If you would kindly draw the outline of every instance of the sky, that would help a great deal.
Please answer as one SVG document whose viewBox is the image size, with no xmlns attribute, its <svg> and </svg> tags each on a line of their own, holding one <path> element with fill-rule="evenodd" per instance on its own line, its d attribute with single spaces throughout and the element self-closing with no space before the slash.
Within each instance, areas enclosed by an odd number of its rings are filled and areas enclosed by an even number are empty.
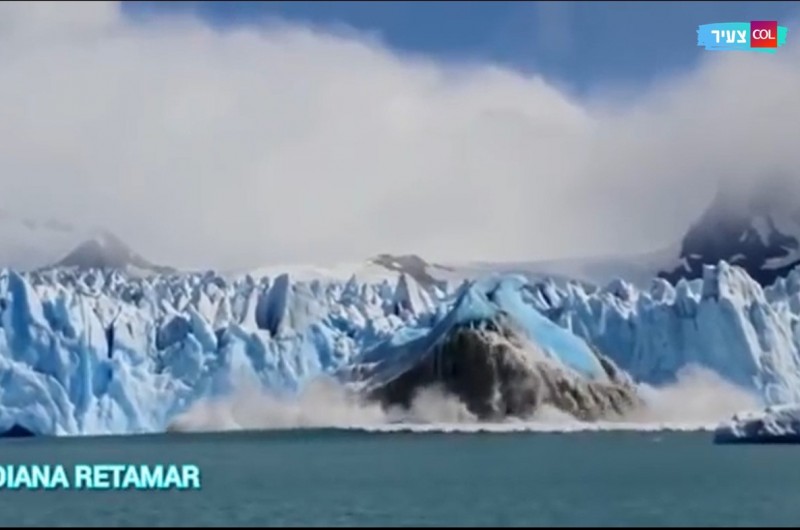
<svg viewBox="0 0 800 530">
<path fill-rule="evenodd" d="M 507 2 L 491 0 L 463 2 L 437 1 L 369 2 L 359 1 L 337 2 L 300 1 L 252 2 L 134 2 L 126 4 L 126 12 L 136 15 L 191 12 L 219 28 L 258 25 L 275 18 L 332 30 L 343 27 L 374 35 L 388 48 L 397 52 L 430 56 L 446 61 L 488 61 L 528 73 L 538 73 L 580 95 L 610 89 L 616 86 L 645 86 L 696 65 L 703 53 L 693 39 L 698 25 L 716 21 L 783 20 L 798 12 L 797 4 L 790 2 L 596 2 Z"/>
<path fill-rule="evenodd" d="M 800 162 L 792 131 L 800 116 L 800 55 L 792 37 L 798 12 L 795 2 L 747 2 L 303 2 L 1 3 L 0 8 L 0 96 L 6 99 L 0 119 L 0 182 L 5 210 L 109 228 L 153 261 L 183 266 L 246 267 L 279 263 L 354 261 L 382 252 L 414 252 L 439 261 L 528 260 L 650 251 L 675 243 L 726 179 L 758 179 L 771 172 L 793 172 Z M 790 28 L 786 46 L 773 55 L 706 51 L 696 46 L 697 24 L 771 18 Z"/>
</svg>

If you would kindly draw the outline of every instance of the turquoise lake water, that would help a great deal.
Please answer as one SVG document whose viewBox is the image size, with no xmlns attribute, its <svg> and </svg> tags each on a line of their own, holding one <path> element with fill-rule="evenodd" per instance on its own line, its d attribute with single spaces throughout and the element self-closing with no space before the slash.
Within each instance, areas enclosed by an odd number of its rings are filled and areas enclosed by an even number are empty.
<svg viewBox="0 0 800 530">
<path fill-rule="evenodd" d="M 714 446 L 709 433 L 585 433 L 551 434 L 532 433 L 472 434 L 371 433 L 338 431 L 289 431 L 285 432 L 57 439 L 21 439 L 0 441 L 0 464 L 183 463 L 199 465 L 202 473 L 202 491 L 0 491 L 0 509 L 3 525 L 178 526 L 279 525 L 341 526 L 542 525 L 761 525 L 793 526 L 800 522 L 800 446 Z"/>
</svg>

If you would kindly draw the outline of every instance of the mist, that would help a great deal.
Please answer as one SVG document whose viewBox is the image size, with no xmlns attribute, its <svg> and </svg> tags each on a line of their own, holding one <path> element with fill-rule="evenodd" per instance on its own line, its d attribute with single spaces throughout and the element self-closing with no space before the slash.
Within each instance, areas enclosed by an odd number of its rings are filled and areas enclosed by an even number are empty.
<svg viewBox="0 0 800 530">
<path fill-rule="evenodd" d="M 235 394 L 219 399 L 200 401 L 174 420 L 170 426 L 170 431 L 210 431 L 250 429 L 333 428 L 373 427 L 393 423 L 456 423 L 475 422 L 475 418 L 458 399 L 434 387 L 426 389 L 419 393 L 409 409 L 392 408 L 386 409 L 378 403 L 367 401 L 335 381 L 325 378 L 320 378 L 311 382 L 297 398 L 279 398 L 264 392 L 248 384 L 238 385 Z"/>
<path fill-rule="evenodd" d="M 734 414 L 744 411 L 760 410 L 765 405 L 756 395 L 724 379 L 714 371 L 695 365 L 690 365 L 683 368 L 677 373 L 675 382 L 658 388 L 645 385 L 640 386 L 641 395 L 647 407 L 625 419 L 629 421 L 649 423 L 679 423 L 710 424 L 730 419 Z"/>
<path fill-rule="evenodd" d="M 376 429 L 389 426 L 399 427 L 408 426 L 442 428 L 489 428 L 491 424 L 479 421 L 458 398 L 437 387 L 429 387 L 419 392 L 408 409 L 396 407 L 385 408 L 375 402 L 367 401 L 334 380 L 321 378 L 311 382 L 297 398 L 278 398 L 244 382 L 238 386 L 233 395 L 213 400 L 201 400 L 171 422 L 168 430 L 175 432 L 198 432 L 240 430 L 264 430 L 309 428 Z M 597 423 L 608 429 L 646 427 L 668 425 L 713 426 L 739 412 L 760 409 L 763 405 L 755 395 L 726 381 L 712 371 L 696 366 L 687 366 L 679 372 L 674 383 L 658 388 L 640 384 L 640 394 L 645 403 L 644 407 L 623 417 Z M 527 428 L 572 429 L 588 425 L 551 406 L 539 407 L 531 418 L 514 418 L 494 423 L 494 427 L 514 431 Z"/>
</svg>

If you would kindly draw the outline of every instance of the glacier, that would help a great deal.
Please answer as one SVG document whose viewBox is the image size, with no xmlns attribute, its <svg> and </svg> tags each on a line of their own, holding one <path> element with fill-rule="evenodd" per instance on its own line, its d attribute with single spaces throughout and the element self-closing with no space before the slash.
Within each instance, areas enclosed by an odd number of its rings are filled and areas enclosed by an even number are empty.
<svg viewBox="0 0 800 530">
<path fill-rule="evenodd" d="M 387 273 L 383 279 L 293 279 L 291 272 L 269 276 L 245 275 L 230 277 L 213 272 L 131 276 L 119 271 L 54 269 L 23 273 L 6 269 L 0 274 L 0 432 L 20 428 L 42 435 L 114 434 L 163 432 L 175 418 L 201 399 L 228 396 L 239 384 L 252 384 L 280 396 L 294 396 L 321 374 L 345 378 L 353 366 L 374 366 L 377 380 L 389 378 L 455 324 L 510 314 L 526 336 L 554 361 L 588 379 L 604 377 L 593 349 L 610 358 L 638 383 L 667 384 L 684 365 L 698 364 L 713 370 L 726 379 L 761 396 L 766 405 L 800 401 L 800 271 L 764 289 L 740 269 L 723 262 L 705 269 L 703 278 L 672 285 L 658 278 L 649 290 L 640 290 L 619 279 L 602 288 L 578 282 L 531 281 L 513 274 L 497 274 L 474 280 L 446 281 L 425 287 L 404 273 Z"/>
<path fill-rule="evenodd" d="M 800 271 L 796 270 L 764 289 L 742 269 L 722 261 L 715 266 L 705 265 L 702 278 L 689 281 L 682 279 L 674 286 L 663 279 L 654 279 L 649 290 L 641 291 L 622 280 L 615 280 L 604 288 L 587 289 L 577 283 L 561 288 L 548 281 L 536 286 L 535 306 L 555 322 L 591 343 L 625 369 L 637 380 L 655 384 L 664 384 L 673 381 L 680 368 L 687 365 L 698 365 L 714 371 L 733 383 L 756 392 L 768 405 L 800 401 L 800 331 L 797 324 L 800 317 Z"/>
</svg>

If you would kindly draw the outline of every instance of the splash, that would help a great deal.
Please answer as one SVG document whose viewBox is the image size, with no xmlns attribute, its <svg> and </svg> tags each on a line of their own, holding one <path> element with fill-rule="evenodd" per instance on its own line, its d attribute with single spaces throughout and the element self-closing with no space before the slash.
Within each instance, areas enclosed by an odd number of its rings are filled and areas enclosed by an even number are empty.
<svg viewBox="0 0 800 530">
<path fill-rule="evenodd" d="M 310 383 L 300 395 L 291 399 L 272 396 L 249 384 L 240 384 L 236 393 L 223 399 L 201 401 L 173 421 L 168 430 L 182 432 L 316 428 L 353 429 L 375 431 L 460 432 L 562 432 L 620 430 L 650 431 L 671 430 L 681 431 L 711 430 L 721 421 L 740 411 L 760 408 L 761 404 L 755 396 L 726 381 L 712 371 L 691 365 L 680 372 L 675 383 L 659 388 L 641 385 L 639 390 L 645 403 L 643 408 L 621 418 L 606 421 L 583 422 L 554 407 L 542 406 L 529 418 L 513 418 L 491 423 L 478 421 L 458 398 L 437 387 L 429 387 L 418 393 L 408 409 L 388 408 L 366 400 L 333 380 L 322 378 Z"/>
<path fill-rule="evenodd" d="M 463 423 L 475 422 L 475 418 L 459 400 L 434 387 L 427 388 L 416 396 L 408 410 L 397 408 L 384 409 L 379 403 L 366 401 L 354 392 L 332 380 L 321 378 L 310 383 L 302 393 L 294 399 L 278 398 L 246 384 L 240 387 L 235 394 L 221 400 L 199 402 L 171 424 L 169 431 L 208 431 L 250 429 L 337 428 L 356 428 L 403 423 L 408 424 Z"/>
<path fill-rule="evenodd" d="M 688 365 L 678 372 L 675 383 L 657 388 L 641 384 L 639 391 L 646 404 L 644 408 L 631 414 L 627 419 L 639 423 L 668 422 L 684 422 L 714 424 L 727 419 L 739 411 L 761 409 L 764 405 L 757 396 L 726 380 L 712 370 L 696 365 Z"/>
</svg>

